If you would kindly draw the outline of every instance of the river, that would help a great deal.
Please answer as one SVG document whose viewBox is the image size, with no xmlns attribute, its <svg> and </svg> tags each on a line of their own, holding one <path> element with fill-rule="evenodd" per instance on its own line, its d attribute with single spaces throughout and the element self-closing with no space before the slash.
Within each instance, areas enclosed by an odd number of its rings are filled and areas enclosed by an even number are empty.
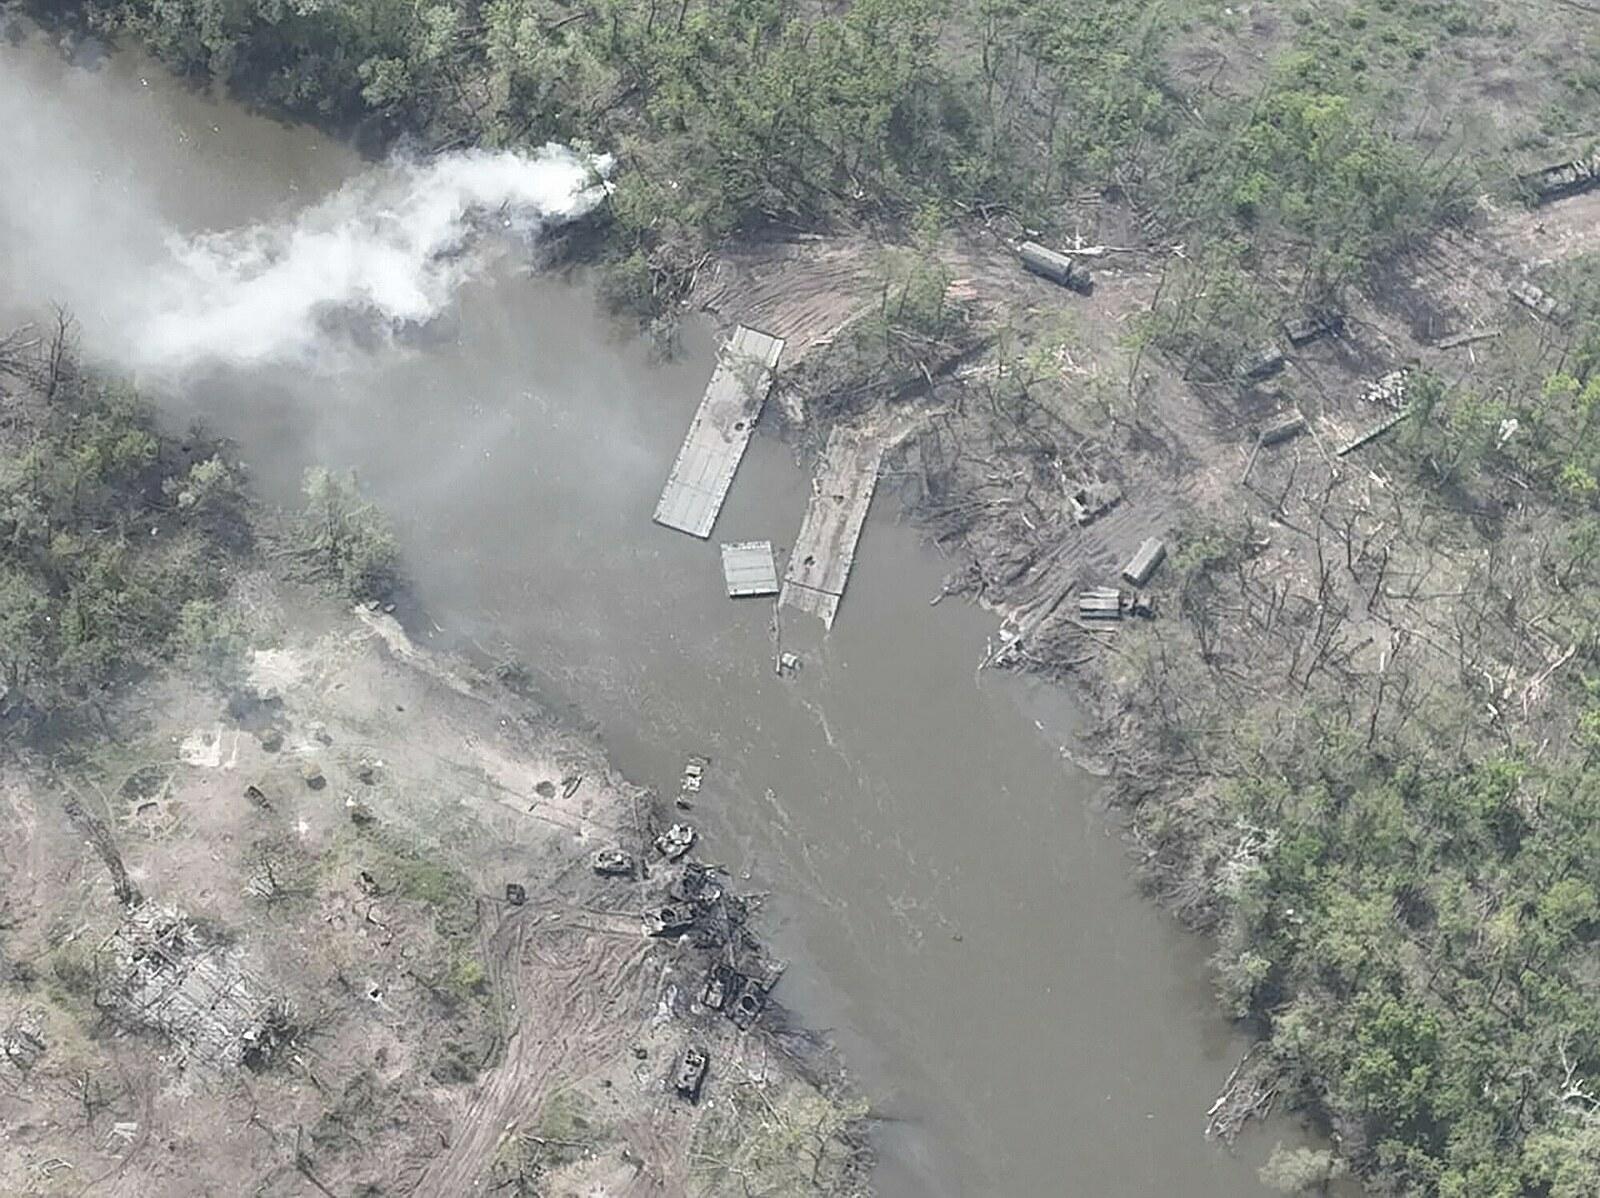
<svg viewBox="0 0 1600 1198">
<path fill-rule="evenodd" d="M 1122 846 L 1096 807 L 1096 786 L 1062 758 L 1075 716 L 1065 692 L 977 669 L 994 619 L 955 600 L 929 606 L 948 566 L 901 522 L 892 490 L 878 495 L 834 632 L 789 614 L 784 641 L 805 663 L 793 680 L 772 673 L 768 604 L 724 597 L 715 541 L 794 538 L 810 483 L 793 450 L 768 430 L 754 440 L 710 545 L 652 525 L 650 510 L 713 363 L 712 330 L 692 323 L 670 363 L 609 323 L 589 290 L 507 260 L 468 287 L 423 343 L 374 353 L 333 376 L 290 368 L 216 371 L 161 399 L 176 420 L 198 415 L 238 440 L 261 489 L 285 498 L 307 464 L 352 465 L 397 523 L 420 596 L 445 637 L 467 637 L 530 662 L 542 682 L 596 728 L 616 763 L 635 780 L 670 791 L 688 752 L 713 758 L 697 813 L 709 854 L 773 895 L 766 910 L 776 946 L 796 963 L 778 994 L 808 1025 L 830 1029 L 885 1122 L 878 1185 L 884 1197 L 1180 1194 L 1196 1198 L 1264 1194 L 1255 1172 L 1283 1127 L 1249 1137 L 1234 1157 L 1203 1140 L 1204 1110 L 1244 1045 L 1217 1013 L 1201 940 L 1183 934 L 1135 892 Z M 110 312 L 162 255 L 166 235 L 284 217 L 363 168 L 347 147 L 179 84 L 131 52 L 68 63 L 40 36 L 0 44 L 0 145 L 8 165 L 0 207 L 0 310 L 15 314 L 54 298 L 76 310 L 90 354 L 108 344 Z"/>
</svg>

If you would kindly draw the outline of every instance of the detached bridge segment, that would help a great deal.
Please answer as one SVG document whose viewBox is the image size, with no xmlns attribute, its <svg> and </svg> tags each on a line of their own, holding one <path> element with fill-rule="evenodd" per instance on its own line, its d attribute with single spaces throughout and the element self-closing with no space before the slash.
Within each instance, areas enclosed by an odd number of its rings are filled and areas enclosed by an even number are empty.
<svg viewBox="0 0 1600 1198">
<path fill-rule="evenodd" d="M 785 343 L 782 339 L 740 325 L 723 348 L 712 377 L 680 449 L 654 513 L 655 522 L 703 539 L 709 536 L 754 429 Z"/>
<path fill-rule="evenodd" d="M 779 603 L 817 615 L 830 630 L 852 567 L 859 537 L 875 490 L 884 450 L 881 439 L 838 426 L 830 435 L 813 481 L 813 492 L 788 563 Z"/>
</svg>

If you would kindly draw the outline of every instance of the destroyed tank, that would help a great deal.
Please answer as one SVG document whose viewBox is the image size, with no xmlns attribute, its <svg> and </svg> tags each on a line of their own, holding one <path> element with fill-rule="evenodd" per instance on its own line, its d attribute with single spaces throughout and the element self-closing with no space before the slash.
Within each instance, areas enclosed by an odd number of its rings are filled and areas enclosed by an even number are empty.
<svg viewBox="0 0 1600 1198">
<path fill-rule="evenodd" d="M 693 908 L 685 905 L 667 903 L 647 913 L 645 920 L 648 934 L 652 936 L 668 936 L 677 935 L 687 931 L 693 927 L 696 917 Z"/>
<path fill-rule="evenodd" d="M 729 1018 L 740 1030 L 748 1030 L 755 1022 L 765 1008 L 767 1000 L 765 992 L 757 985 L 753 983 L 744 988 L 729 1010 Z"/>
<path fill-rule="evenodd" d="M 1573 195 L 1593 187 L 1600 179 L 1600 152 L 1576 159 L 1547 166 L 1518 176 L 1518 182 L 1535 203 L 1543 203 Z"/>
<path fill-rule="evenodd" d="M 692 826 L 676 822 L 654 840 L 655 848 L 668 860 L 676 860 L 684 855 L 694 844 L 697 834 Z"/>
<path fill-rule="evenodd" d="M 709 1010 L 722 1010 L 726 1004 L 729 994 L 740 982 L 740 975 L 727 965 L 719 963 L 713 966 L 708 974 L 701 993 L 701 1004 Z"/>
<path fill-rule="evenodd" d="M 674 1089 L 679 1096 L 691 1102 L 697 1102 L 709 1065 L 709 1056 L 705 1049 L 697 1045 L 692 1045 L 686 1049 L 680 1058 L 674 1074 L 673 1085 Z"/>
<path fill-rule="evenodd" d="M 702 906 L 714 905 L 723 897 L 724 889 L 717 876 L 717 870 L 713 867 L 690 863 L 685 866 L 683 875 L 670 889 L 669 896 L 674 899 Z"/>
<path fill-rule="evenodd" d="M 1526 280 L 1519 280 L 1511 285 L 1508 290 L 1511 297 L 1538 315 L 1553 320 L 1562 321 L 1566 319 L 1567 313 L 1565 306 L 1541 288 Z"/>
<path fill-rule="evenodd" d="M 1283 325 L 1284 333 L 1294 347 L 1302 347 L 1324 336 L 1338 333 L 1343 326 L 1343 315 L 1335 310 L 1312 311 L 1303 316 L 1286 320 Z"/>
<path fill-rule="evenodd" d="M 591 862 L 594 873 L 604 876 L 633 876 L 635 869 L 635 862 L 633 856 L 625 851 L 617 848 L 599 849 L 594 855 Z"/>
<path fill-rule="evenodd" d="M 1240 365 L 1240 373 L 1243 378 L 1250 381 L 1257 381 L 1271 376 L 1282 370 L 1285 364 L 1285 354 L 1274 344 L 1266 344 L 1247 356 Z"/>
</svg>

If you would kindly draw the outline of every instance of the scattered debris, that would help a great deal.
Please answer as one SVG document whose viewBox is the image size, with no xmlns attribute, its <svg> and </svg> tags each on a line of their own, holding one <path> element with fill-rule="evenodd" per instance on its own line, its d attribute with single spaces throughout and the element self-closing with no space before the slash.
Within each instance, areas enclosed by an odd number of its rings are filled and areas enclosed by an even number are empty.
<svg viewBox="0 0 1600 1198">
<path fill-rule="evenodd" d="M 597 851 L 592 857 L 591 864 L 594 872 L 602 876 L 634 876 L 636 865 L 634 857 L 629 853 L 619 848 L 605 848 Z"/>
<path fill-rule="evenodd" d="M 1264 446 L 1274 445 L 1288 440 L 1307 430 L 1307 423 L 1302 415 L 1295 413 L 1278 420 L 1262 429 L 1259 435 L 1260 444 Z"/>
<path fill-rule="evenodd" d="M 1446 350 L 1466 346 L 1485 340 L 1498 338 L 1501 334 L 1499 327 L 1464 332 L 1441 338 L 1435 344 L 1435 349 Z"/>
<path fill-rule="evenodd" d="M 1081 527 L 1110 512 L 1122 498 L 1121 489 L 1114 483 L 1098 480 L 1079 484 L 1068 493 L 1068 503 L 1075 523 Z"/>
<path fill-rule="evenodd" d="M 524 886 L 516 883 L 505 883 L 505 898 L 507 903 L 512 906 L 523 906 L 527 900 L 527 894 Z"/>
<path fill-rule="evenodd" d="M 375 897 L 380 894 L 380 887 L 375 877 L 367 870 L 363 869 L 357 875 L 357 888 L 364 896 Z"/>
<path fill-rule="evenodd" d="M 673 1085 L 677 1094 L 691 1102 L 697 1102 L 709 1065 L 709 1057 L 705 1049 L 698 1046 L 689 1046 L 682 1055 L 675 1071 Z"/>
<path fill-rule="evenodd" d="M 1047 248 L 1033 241 L 1025 241 L 1018 248 L 1023 267 L 1032 273 L 1085 295 L 1090 294 L 1093 288 L 1093 279 L 1089 271 L 1078 265 L 1067 255 Z"/>
<path fill-rule="evenodd" d="M 701 1004 L 709 1010 L 723 1010 L 730 993 L 743 983 L 742 976 L 725 963 L 716 963 L 709 971 L 701 993 Z"/>
<path fill-rule="evenodd" d="M 262 1069 L 294 1035 L 293 1019 L 285 1002 L 270 995 L 265 985 L 243 969 L 228 949 L 204 939 L 181 912 L 148 904 L 129 912 L 119 927 L 100 945 L 95 1004 L 122 1022 L 155 1030 L 190 1055 L 215 1065 L 242 1065 Z"/>
<path fill-rule="evenodd" d="M 1270 1113 L 1277 1096 L 1280 1082 L 1279 1075 L 1273 1070 L 1270 1055 L 1258 1052 L 1259 1045 L 1252 1045 L 1232 1071 L 1207 1113 L 1206 1137 L 1220 1139 L 1224 1144 L 1232 1145 L 1241 1129 L 1252 1118 L 1265 1119 Z"/>
<path fill-rule="evenodd" d="M 718 879 L 719 871 L 713 867 L 689 862 L 677 882 L 669 888 L 669 896 L 701 906 L 706 906 L 717 903 L 724 896 L 724 887 Z"/>
<path fill-rule="evenodd" d="M 1080 592 L 1078 606 L 1080 617 L 1087 620 L 1120 620 L 1122 612 L 1121 593 L 1117 588 L 1105 587 L 1098 587 Z"/>
<path fill-rule="evenodd" d="M 672 861 L 679 859 L 692 847 L 697 837 L 697 833 L 691 825 L 680 823 L 674 823 L 667 830 L 656 837 L 654 843 L 656 848 L 667 860 Z"/>
<path fill-rule="evenodd" d="M 6 1063 L 18 1072 L 26 1075 L 46 1052 L 47 1046 L 43 1038 L 43 1025 L 40 1012 L 36 1009 L 23 1011 L 0 1035 L 0 1055 Z"/>
<path fill-rule="evenodd" d="M 369 827 L 376 823 L 376 817 L 372 809 L 362 802 L 353 798 L 346 799 L 346 806 L 352 823 L 356 826 L 362 828 Z"/>
<path fill-rule="evenodd" d="M 1272 344 L 1260 348 L 1244 360 L 1240 368 L 1241 378 L 1252 381 L 1262 380 L 1276 374 L 1282 370 L 1286 361 L 1284 353 L 1278 346 Z"/>
<path fill-rule="evenodd" d="M 281 884 L 270 864 L 263 864 L 252 873 L 245 885 L 244 892 L 249 897 L 270 901 L 282 894 Z"/>
<path fill-rule="evenodd" d="M 1122 571 L 1122 577 L 1134 586 L 1143 586 L 1150 578 L 1166 556 L 1166 547 L 1161 540 L 1152 537 L 1145 539 L 1133 557 Z"/>
<path fill-rule="evenodd" d="M 1154 614 L 1153 603 L 1141 595 L 1111 587 L 1096 587 L 1080 592 L 1078 606 L 1080 619 L 1102 621 L 1119 621 L 1124 615 L 1148 617 Z"/>
<path fill-rule="evenodd" d="M 1259 432 L 1240 479 L 1241 486 L 1247 482 L 1262 448 L 1289 440 L 1308 428 L 1305 418 L 1297 413 L 1283 418 L 1264 428 Z"/>
<path fill-rule="evenodd" d="M 184 764 L 209 769 L 221 768 L 224 757 L 223 741 L 225 733 L 220 724 L 211 729 L 198 729 L 186 736 L 179 746 L 178 757 Z M 238 734 L 234 731 L 234 754 L 236 759 Z"/>
<path fill-rule="evenodd" d="M 359 761 L 354 771 L 355 778 L 364 785 L 373 785 L 376 780 L 376 771 L 379 764 L 371 759 L 364 756 Z"/>
<path fill-rule="evenodd" d="M 721 544 L 722 563 L 727 591 L 730 598 L 762 596 L 776 594 L 779 588 L 772 546 L 769 541 L 749 541 Z"/>
<path fill-rule="evenodd" d="M 1547 292 L 1528 281 L 1520 280 L 1510 285 L 1508 290 L 1511 297 L 1537 315 L 1558 322 L 1567 318 L 1567 308 Z"/>
<path fill-rule="evenodd" d="M 1394 409 L 1403 407 L 1407 392 L 1408 380 L 1408 372 L 1402 369 L 1388 372 L 1366 385 L 1362 397 L 1365 402 Z"/>
<path fill-rule="evenodd" d="M 1404 409 L 1362 433 L 1335 451 L 1336 456 L 1342 457 L 1365 445 L 1395 427 L 1410 415 L 1410 409 Z"/>
</svg>

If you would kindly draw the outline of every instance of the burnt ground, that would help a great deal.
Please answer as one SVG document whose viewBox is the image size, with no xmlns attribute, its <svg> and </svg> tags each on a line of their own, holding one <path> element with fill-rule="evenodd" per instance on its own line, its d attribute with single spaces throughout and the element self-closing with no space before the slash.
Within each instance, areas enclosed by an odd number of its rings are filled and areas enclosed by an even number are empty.
<svg viewBox="0 0 1600 1198">
<path fill-rule="evenodd" d="M 617 777 L 590 745 L 556 724 L 525 694 L 468 664 L 415 647 L 389 615 L 328 613 L 322 633 L 287 615 L 279 586 L 256 578 L 240 585 L 235 602 L 251 616 L 259 647 L 231 700 L 182 676 L 152 685 L 87 754 L 6 766 L 0 785 L 10 817 L 0 829 L 6 881 L 1 965 L 0 1192 L 19 1195 L 602 1194 L 734 1194 L 736 1172 L 776 1185 L 819 1170 L 822 1192 L 857 1193 L 866 1164 L 858 1118 L 822 1045 L 786 1028 L 776 1003 L 747 1031 L 701 1005 L 701 985 L 712 963 L 759 961 L 759 944 L 739 928 L 747 907 L 730 891 L 678 938 L 649 936 L 643 918 L 685 874 L 647 848 L 656 816 L 650 796 Z M 691 1042 L 707 1049 L 711 1064 L 697 1105 L 672 1092 L 677 1058 Z M 650 862 L 647 876 L 601 878 L 589 866 L 593 850 L 618 845 Z M 508 903 L 507 883 L 523 887 L 525 903 Z"/>
</svg>

